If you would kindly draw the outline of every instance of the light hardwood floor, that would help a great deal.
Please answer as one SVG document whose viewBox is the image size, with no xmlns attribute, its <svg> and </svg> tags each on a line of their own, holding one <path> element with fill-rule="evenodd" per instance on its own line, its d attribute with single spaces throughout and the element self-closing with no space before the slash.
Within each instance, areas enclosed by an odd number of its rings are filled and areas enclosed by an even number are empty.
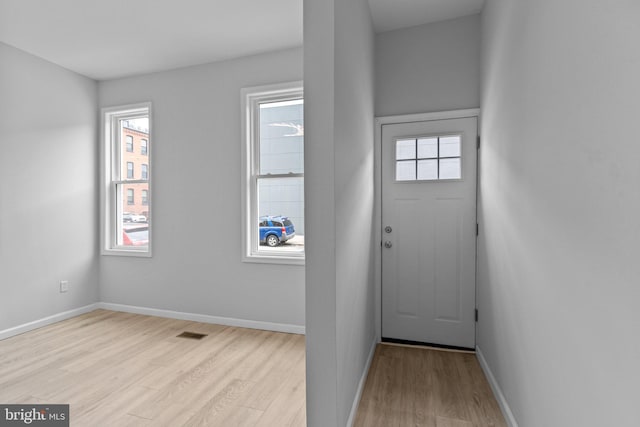
<svg viewBox="0 0 640 427">
<path fill-rule="evenodd" d="M 71 405 L 71 427 L 181 426 L 255 426 L 272 427 L 305 426 L 305 349 L 304 336 L 231 327 L 100 310 L 0 341 L 0 403 L 67 403 Z M 494 398 L 474 355 L 468 354 L 381 344 L 377 347 L 354 425 L 361 427 L 506 427 Z M 202 341 L 175 337 L 184 331 L 208 334 Z"/>
<path fill-rule="evenodd" d="M 70 403 L 71 426 L 226 426 L 305 426 L 305 351 L 304 336 L 231 327 L 101 310 L 87 314 L 4 340 L 0 342 L 0 403 Z M 209 334 L 204 339 L 197 340 L 175 337 L 183 331 Z"/>
<path fill-rule="evenodd" d="M 478 363 L 474 354 L 413 347 L 379 344 L 370 368 L 354 426 L 362 427 L 507 427 L 488 383 Z"/>
</svg>

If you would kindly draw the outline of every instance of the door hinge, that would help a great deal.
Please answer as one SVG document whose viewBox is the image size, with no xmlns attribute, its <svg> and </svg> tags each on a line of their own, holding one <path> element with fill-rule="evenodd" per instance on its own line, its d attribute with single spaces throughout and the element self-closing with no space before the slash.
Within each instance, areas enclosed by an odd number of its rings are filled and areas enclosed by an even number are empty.
<svg viewBox="0 0 640 427">
<path fill-rule="evenodd" d="M 478 309 L 475 309 L 475 322 L 478 322 Z"/>
<path fill-rule="evenodd" d="M 480 149 L 480 144 L 481 138 L 478 134 L 477 139 L 477 149 Z"/>
<path fill-rule="evenodd" d="M 476 223 L 476 236 L 479 236 L 479 225 L 480 224 Z"/>
</svg>

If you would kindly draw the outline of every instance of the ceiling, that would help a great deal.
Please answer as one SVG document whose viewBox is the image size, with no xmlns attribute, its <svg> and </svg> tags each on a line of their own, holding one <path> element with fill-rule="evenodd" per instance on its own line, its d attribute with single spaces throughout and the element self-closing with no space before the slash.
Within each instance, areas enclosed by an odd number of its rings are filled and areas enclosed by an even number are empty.
<svg viewBox="0 0 640 427">
<path fill-rule="evenodd" d="M 107 1 L 85 0 L 0 0 L 0 41 L 96 80 L 104 80 L 177 68 L 303 45 L 302 21 L 303 0 L 116 0 Z M 474 14 L 481 10 L 484 0 L 369 0 L 375 31 L 381 32 Z"/>
<path fill-rule="evenodd" d="M 382 32 L 419 25 L 429 23 L 438 22 L 479 13 L 483 8 L 485 0 L 369 0 L 372 18 L 376 32 Z"/>
</svg>

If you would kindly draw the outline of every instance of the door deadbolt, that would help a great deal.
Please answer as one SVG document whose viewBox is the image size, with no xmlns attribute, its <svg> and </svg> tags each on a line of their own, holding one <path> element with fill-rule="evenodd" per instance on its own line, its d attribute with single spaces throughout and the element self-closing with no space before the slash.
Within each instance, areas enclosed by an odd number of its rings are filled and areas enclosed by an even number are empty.
<svg viewBox="0 0 640 427">
<path fill-rule="evenodd" d="M 390 226 L 386 226 L 384 229 L 385 232 L 387 233 L 391 233 L 392 231 L 392 227 Z"/>
<path fill-rule="evenodd" d="M 384 245 L 386 249 L 387 248 L 391 248 L 392 246 L 392 245 L 391 241 L 385 241 Z"/>
</svg>

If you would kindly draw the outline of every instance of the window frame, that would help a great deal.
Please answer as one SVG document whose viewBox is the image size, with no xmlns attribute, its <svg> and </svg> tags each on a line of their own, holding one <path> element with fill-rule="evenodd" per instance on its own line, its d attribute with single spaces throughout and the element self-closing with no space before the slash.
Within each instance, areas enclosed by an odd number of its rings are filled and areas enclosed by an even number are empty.
<svg viewBox="0 0 640 427">
<path fill-rule="evenodd" d="M 122 156 L 125 151 L 118 123 L 123 120 L 147 117 L 149 121 L 148 140 L 152 140 L 152 107 L 151 102 L 143 103 L 111 107 L 106 107 L 101 109 L 101 177 L 101 200 L 100 211 L 101 233 L 101 255 L 108 255 L 142 257 L 152 257 L 152 219 L 150 214 L 147 219 L 149 237 L 147 246 L 131 246 L 117 245 L 118 240 L 117 236 L 122 233 L 122 223 L 118 219 L 126 209 L 127 204 L 122 197 L 122 192 L 117 188 L 126 184 L 147 184 L 148 198 L 148 211 L 152 213 L 152 151 L 148 143 L 147 150 L 149 159 L 148 164 L 148 179 L 126 179 L 126 169 L 121 176 Z M 118 199 L 123 200 L 119 206 Z"/>
<path fill-rule="evenodd" d="M 242 172 L 241 201 L 242 219 L 241 231 L 242 241 L 242 262 L 300 265 L 305 265 L 305 250 L 298 254 L 285 251 L 259 251 L 258 203 L 257 198 L 259 177 L 265 177 L 260 174 L 259 166 L 260 148 L 259 134 L 260 136 L 259 107 L 261 103 L 275 102 L 304 99 L 303 81 L 251 87 L 241 89 L 242 147 Z M 300 178 L 304 179 L 304 170 L 303 173 L 269 174 L 268 178 Z"/>
</svg>

